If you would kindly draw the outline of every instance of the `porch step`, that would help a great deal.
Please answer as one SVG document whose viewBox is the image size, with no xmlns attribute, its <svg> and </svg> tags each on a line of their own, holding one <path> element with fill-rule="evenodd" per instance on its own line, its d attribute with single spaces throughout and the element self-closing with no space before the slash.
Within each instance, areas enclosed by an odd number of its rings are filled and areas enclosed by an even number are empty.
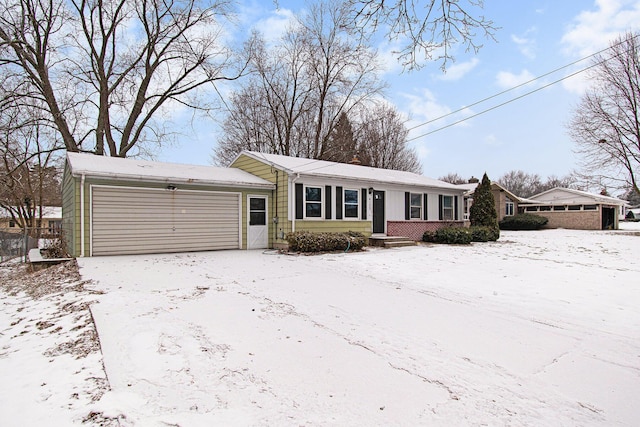
<svg viewBox="0 0 640 427">
<path fill-rule="evenodd" d="M 395 236 L 373 236 L 369 238 L 369 245 L 372 246 L 388 248 L 408 246 L 415 246 L 416 242 L 407 237 Z"/>
</svg>

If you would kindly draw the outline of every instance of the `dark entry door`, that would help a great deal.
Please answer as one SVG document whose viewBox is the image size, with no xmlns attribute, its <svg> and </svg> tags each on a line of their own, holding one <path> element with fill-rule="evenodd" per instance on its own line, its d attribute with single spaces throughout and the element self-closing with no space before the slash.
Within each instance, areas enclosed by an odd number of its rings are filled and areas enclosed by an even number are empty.
<svg viewBox="0 0 640 427">
<path fill-rule="evenodd" d="M 615 208 L 602 207 L 602 229 L 604 230 L 609 229 L 613 229 L 615 226 Z"/>
<path fill-rule="evenodd" d="M 377 191 L 373 190 L 373 233 L 385 233 L 385 191 Z"/>
</svg>

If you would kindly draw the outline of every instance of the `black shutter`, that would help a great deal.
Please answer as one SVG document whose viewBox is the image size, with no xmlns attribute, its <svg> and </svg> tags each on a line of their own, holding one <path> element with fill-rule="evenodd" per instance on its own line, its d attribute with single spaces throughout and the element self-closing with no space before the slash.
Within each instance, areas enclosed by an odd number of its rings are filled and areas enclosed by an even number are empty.
<svg viewBox="0 0 640 427">
<path fill-rule="evenodd" d="M 410 212 L 410 194 L 409 192 L 405 192 L 405 220 L 409 220 L 411 219 Z"/>
<path fill-rule="evenodd" d="M 439 195 L 439 220 L 443 220 L 443 195 Z"/>
<path fill-rule="evenodd" d="M 425 221 L 428 220 L 428 196 L 425 192 L 423 195 L 423 218 Z"/>
<path fill-rule="evenodd" d="M 295 193 L 296 219 L 303 219 L 303 208 L 304 204 L 303 191 L 303 185 L 301 184 L 296 183 L 295 186 Z"/>
<path fill-rule="evenodd" d="M 457 221 L 459 218 L 458 210 L 458 206 L 459 200 L 458 202 L 459 197 L 458 196 L 454 196 L 454 219 Z"/>
<path fill-rule="evenodd" d="M 361 219 L 366 221 L 367 217 L 367 189 L 362 187 L 361 192 L 362 201 L 361 204 Z"/>
<path fill-rule="evenodd" d="M 331 219 L 332 217 L 332 202 L 331 204 L 332 196 L 332 187 L 330 186 L 325 186 L 325 219 Z"/>
<path fill-rule="evenodd" d="M 341 187 L 336 187 L 336 219 L 342 219 L 342 213 L 343 211 L 342 206 L 342 202 L 343 188 Z"/>
</svg>

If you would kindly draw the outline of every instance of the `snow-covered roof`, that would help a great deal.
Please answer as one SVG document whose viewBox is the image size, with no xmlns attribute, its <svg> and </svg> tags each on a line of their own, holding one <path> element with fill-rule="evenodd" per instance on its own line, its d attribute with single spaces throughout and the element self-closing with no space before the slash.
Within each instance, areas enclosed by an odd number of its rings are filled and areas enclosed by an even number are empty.
<svg viewBox="0 0 640 427">
<path fill-rule="evenodd" d="M 70 152 L 67 156 L 67 162 L 74 177 L 85 175 L 91 177 L 96 177 L 120 180 L 149 181 L 172 183 L 201 184 L 240 187 L 274 188 L 274 184 L 240 169 L 198 165 L 189 165 L 112 157 Z"/>
<path fill-rule="evenodd" d="M 248 151 L 243 151 L 238 157 L 243 154 L 255 159 L 282 169 L 291 174 L 300 174 L 300 175 L 353 180 L 375 183 L 398 184 L 408 186 L 415 186 L 439 188 L 458 192 L 462 189 L 455 185 L 414 173 L 402 171 L 370 167 L 366 166 L 287 156 Z"/>
<path fill-rule="evenodd" d="M 42 206 L 42 218 L 47 219 L 58 219 L 62 218 L 62 208 L 55 206 Z M 0 218 L 10 218 L 11 214 L 9 210 L 3 207 L 0 207 Z M 39 212 L 36 207 L 36 216 L 39 216 Z"/>
<path fill-rule="evenodd" d="M 590 193 L 584 191 L 567 188 L 557 187 L 529 197 L 530 202 L 538 204 L 542 203 L 547 204 L 553 204 L 564 205 L 573 204 L 594 203 L 598 203 L 618 205 L 626 205 L 628 202 L 613 197 Z"/>
</svg>

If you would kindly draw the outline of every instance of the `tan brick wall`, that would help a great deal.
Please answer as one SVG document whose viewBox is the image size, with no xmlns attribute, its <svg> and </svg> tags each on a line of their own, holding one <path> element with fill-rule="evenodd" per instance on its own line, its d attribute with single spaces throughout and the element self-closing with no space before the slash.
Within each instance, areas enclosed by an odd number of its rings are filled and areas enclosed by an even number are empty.
<svg viewBox="0 0 640 427">
<path fill-rule="evenodd" d="M 529 212 L 530 213 L 545 217 L 549 219 L 549 221 L 545 228 L 560 228 L 573 229 L 596 230 L 601 230 L 601 210 L 595 211 L 551 211 Z"/>
</svg>

